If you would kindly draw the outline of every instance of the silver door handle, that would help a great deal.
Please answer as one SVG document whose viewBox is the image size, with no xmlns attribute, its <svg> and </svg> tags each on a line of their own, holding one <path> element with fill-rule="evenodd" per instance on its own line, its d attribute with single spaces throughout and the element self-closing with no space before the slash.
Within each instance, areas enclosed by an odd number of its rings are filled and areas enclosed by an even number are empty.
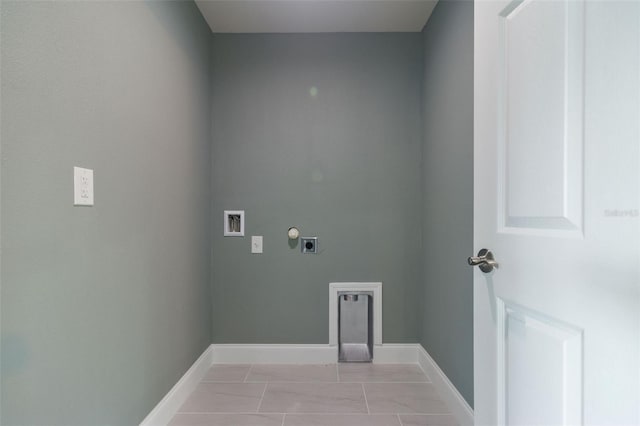
<svg viewBox="0 0 640 426">
<path fill-rule="evenodd" d="M 495 268 L 499 268 L 499 264 L 496 262 L 492 252 L 490 250 L 482 248 L 478 253 L 477 256 L 472 256 L 467 259 L 469 265 L 474 266 L 479 266 L 481 271 L 485 273 L 491 272 Z"/>
</svg>

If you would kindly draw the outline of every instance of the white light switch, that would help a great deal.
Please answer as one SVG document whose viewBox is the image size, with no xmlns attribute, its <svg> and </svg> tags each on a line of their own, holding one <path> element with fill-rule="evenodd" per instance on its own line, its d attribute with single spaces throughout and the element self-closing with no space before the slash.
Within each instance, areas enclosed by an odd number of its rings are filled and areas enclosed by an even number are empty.
<svg viewBox="0 0 640 426">
<path fill-rule="evenodd" d="M 263 253 L 263 236 L 252 236 L 251 239 L 251 253 Z"/>
<path fill-rule="evenodd" d="M 94 206 L 93 174 L 93 170 L 78 167 L 74 167 L 74 206 Z"/>
</svg>

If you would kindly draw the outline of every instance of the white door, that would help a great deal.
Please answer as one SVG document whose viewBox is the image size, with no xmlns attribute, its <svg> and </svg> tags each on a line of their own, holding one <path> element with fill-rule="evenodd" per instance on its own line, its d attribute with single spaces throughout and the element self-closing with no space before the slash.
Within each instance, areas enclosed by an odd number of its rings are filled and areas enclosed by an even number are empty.
<svg viewBox="0 0 640 426">
<path fill-rule="evenodd" d="M 489 273 L 474 271 L 474 340 L 475 420 L 477 425 L 640 425 L 640 73 L 640 1 L 521 0 L 517 1 L 475 1 L 475 142 L 474 249 L 491 249 L 500 268 Z"/>
</svg>

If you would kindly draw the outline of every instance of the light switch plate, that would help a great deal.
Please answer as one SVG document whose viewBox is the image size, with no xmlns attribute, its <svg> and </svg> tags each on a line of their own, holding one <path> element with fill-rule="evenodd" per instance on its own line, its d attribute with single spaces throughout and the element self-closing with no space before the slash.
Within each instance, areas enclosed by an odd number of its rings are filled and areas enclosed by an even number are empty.
<svg viewBox="0 0 640 426">
<path fill-rule="evenodd" d="M 251 239 L 251 253 L 255 253 L 258 254 L 263 253 L 263 236 L 252 236 Z"/>
<path fill-rule="evenodd" d="M 94 204 L 93 170 L 78 167 L 74 167 L 74 206 L 93 206 Z"/>
</svg>

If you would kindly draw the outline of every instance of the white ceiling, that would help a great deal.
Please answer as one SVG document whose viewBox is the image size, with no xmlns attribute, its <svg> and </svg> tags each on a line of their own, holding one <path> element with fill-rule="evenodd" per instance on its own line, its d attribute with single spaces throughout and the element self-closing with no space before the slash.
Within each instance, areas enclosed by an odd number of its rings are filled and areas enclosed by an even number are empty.
<svg viewBox="0 0 640 426">
<path fill-rule="evenodd" d="M 214 33 L 272 33 L 327 32 L 419 32 L 423 28 L 438 0 L 194 0 Z"/>
</svg>

